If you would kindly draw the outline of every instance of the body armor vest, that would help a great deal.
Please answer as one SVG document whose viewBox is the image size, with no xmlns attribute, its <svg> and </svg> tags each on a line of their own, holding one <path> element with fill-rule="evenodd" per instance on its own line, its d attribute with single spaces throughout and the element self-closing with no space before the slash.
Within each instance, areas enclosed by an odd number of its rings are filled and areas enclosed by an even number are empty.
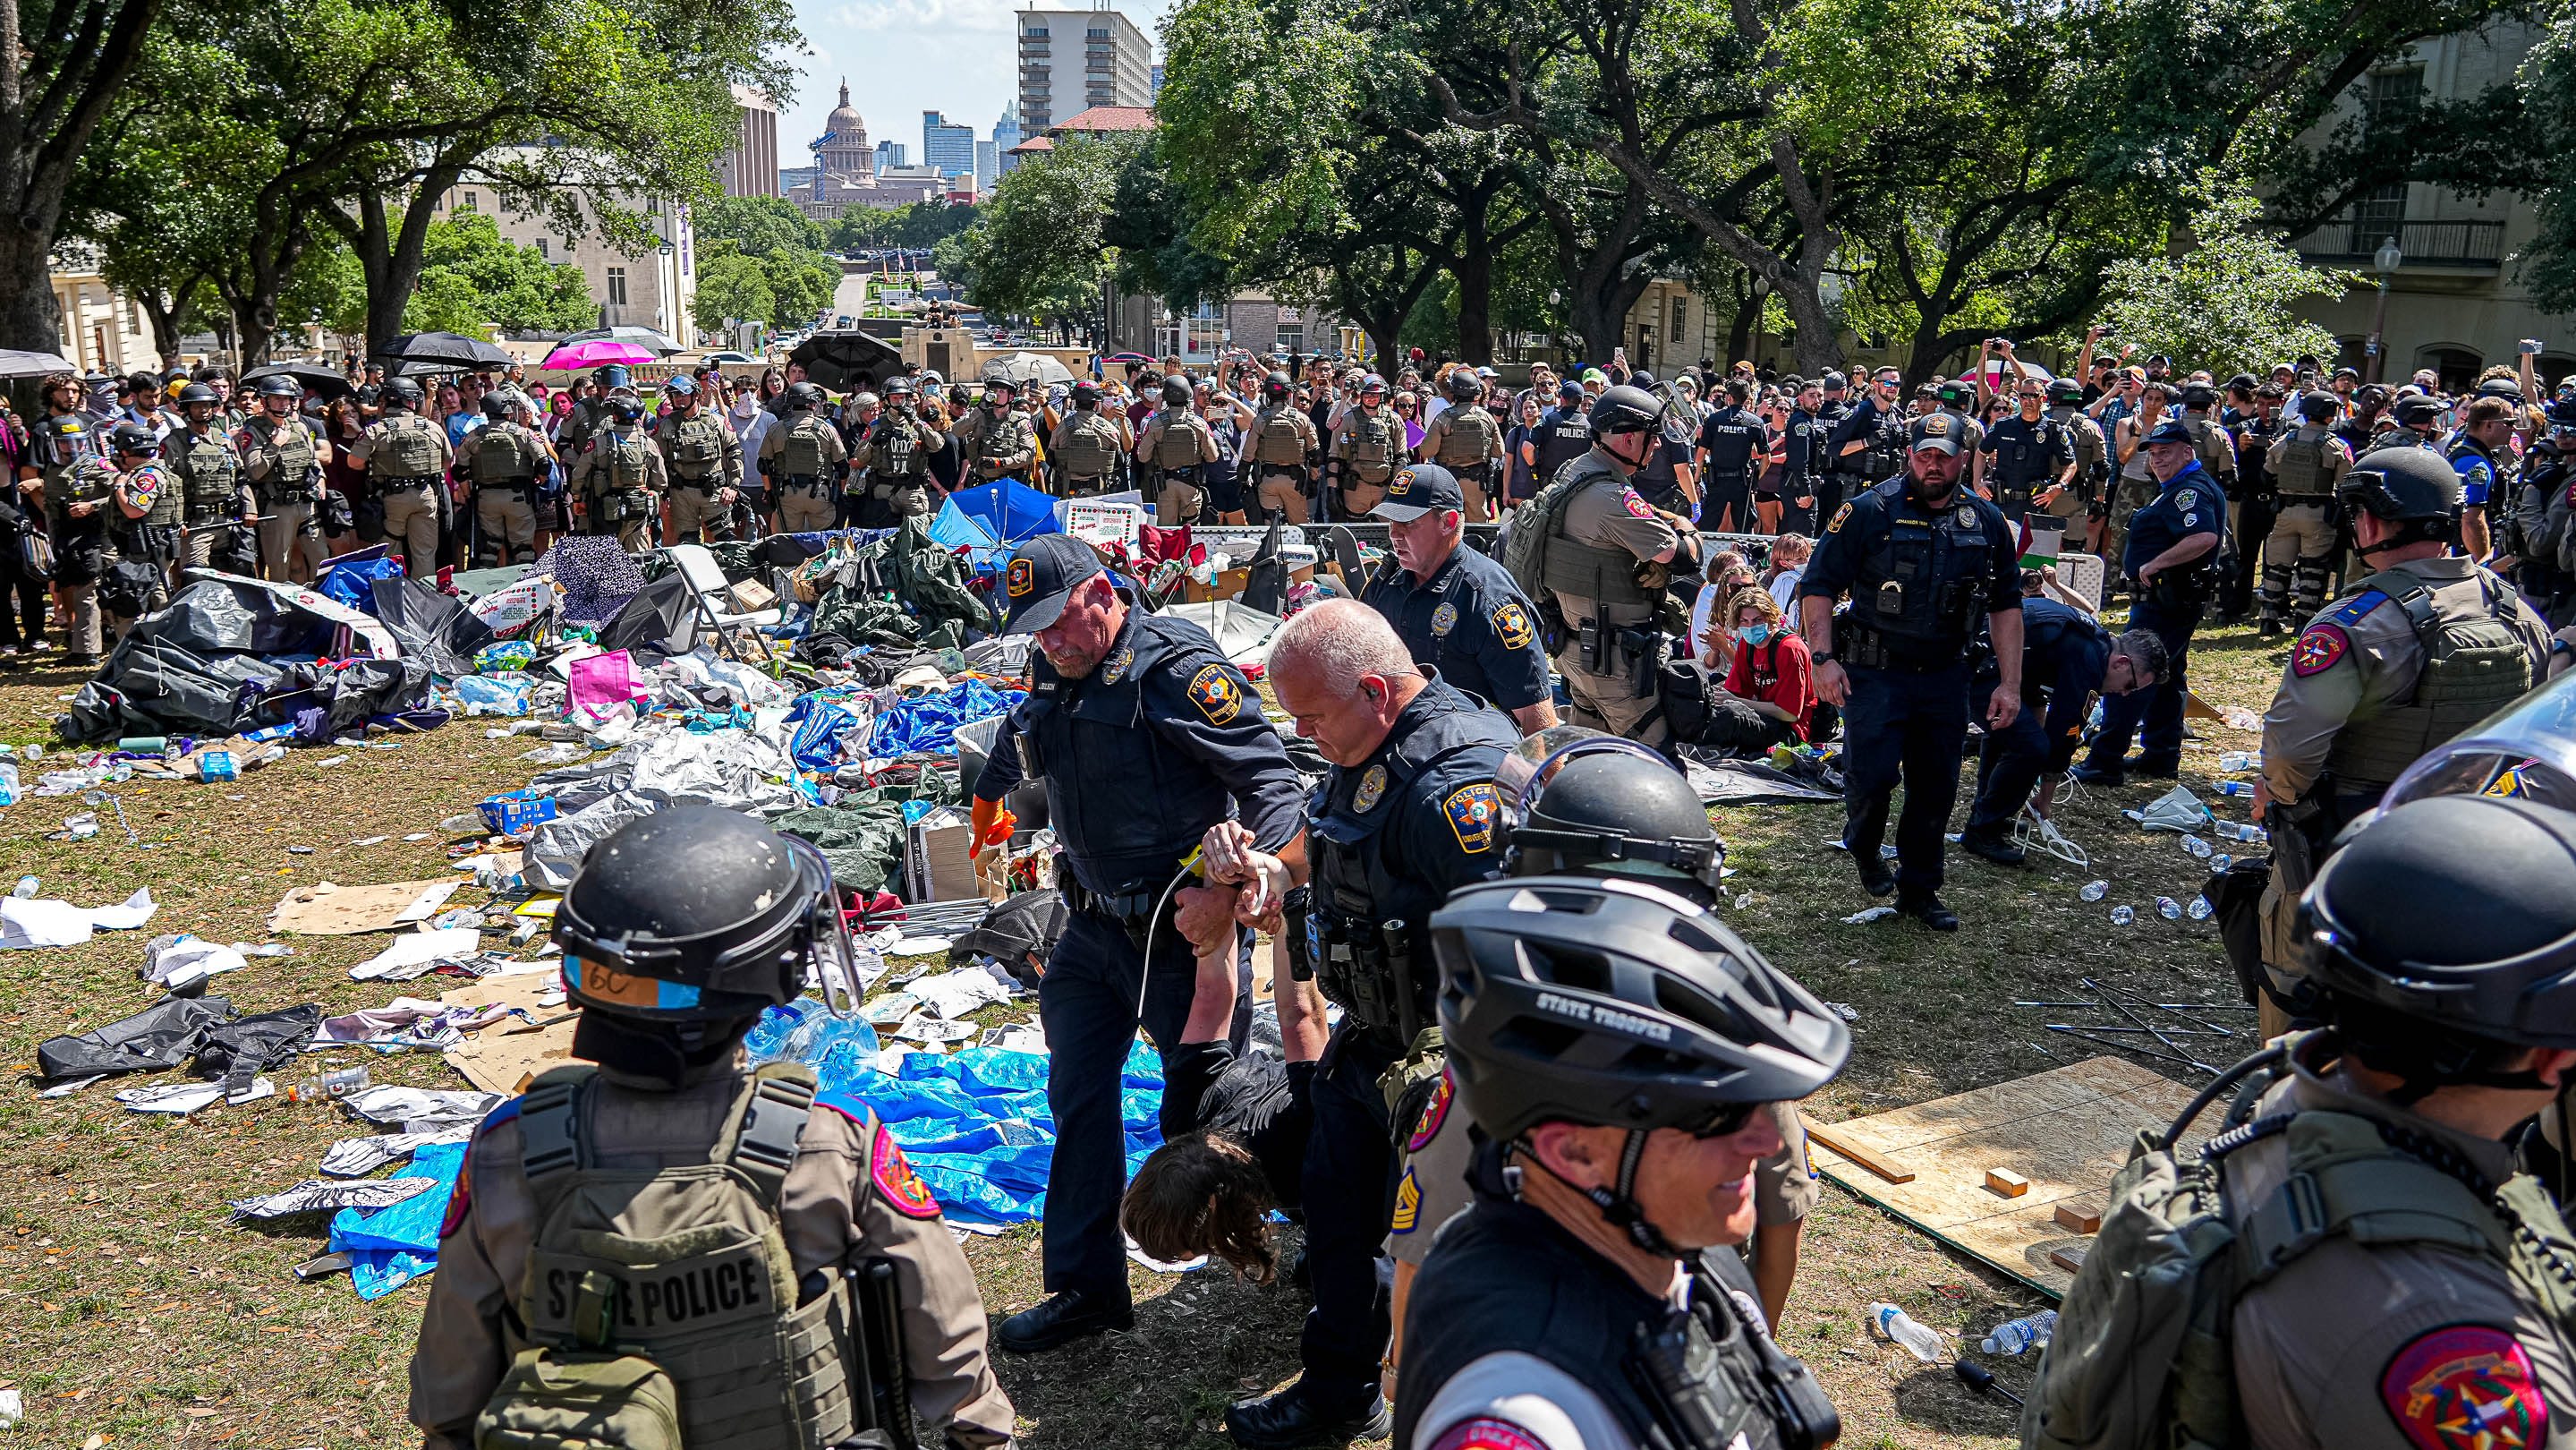
<svg viewBox="0 0 2576 1450">
<path fill-rule="evenodd" d="M 1172 471 L 1199 467 L 1203 461 L 1200 439 L 1205 428 L 1203 420 L 1185 408 L 1167 408 L 1160 413 L 1156 421 L 1162 428 L 1153 451 L 1153 463 L 1159 470 Z"/>
<path fill-rule="evenodd" d="M 2532 652 L 2511 624 L 2515 594 L 2511 587 L 2481 567 L 2468 582 L 2479 591 L 2484 609 L 2447 611 L 2432 585 L 2407 573 L 2389 572 L 2364 580 L 2360 591 L 2381 594 L 2406 613 L 2424 657 L 2412 699 L 2369 716 L 2354 715 L 2335 736 L 2325 763 L 2343 793 L 2387 786 L 2430 749 L 2443 744 L 2526 692 L 2532 684 Z"/>
<path fill-rule="evenodd" d="M 926 471 L 927 462 L 918 425 L 907 415 L 888 413 L 884 418 L 875 445 L 877 462 L 873 471 L 882 479 L 912 479 Z"/>
<path fill-rule="evenodd" d="M 184 431 L 173 435 L 170 444 L 171 460 L 184 482 L 184 523 L 193 527 L 233 519 L 238 513 L 240 463 L 228 441 L 221 434 Z"/>
<path fill-rule="evenodd" d="M 1448 424 L 1435 461 L 1454 471 L 1481 468 L 1495 452 L 1499 434 L 1492 416 L 1479 405 L 1454 406 L 1442 416 Z"/>
<path fill-rule="evenodd" d="M 1256 463 L 1278 467 L 1298 467 L 1306 464 L 1308 453 L 1303 431 L 1297 425 L 1304 416 L 1287 403 L 1261 410 L 1255 417 L 1252 457 Z"/>
<path fill-rule="evenodd" d="M 823 474 L 828 464 L 825 440 L 831 426 L 811 412 L 798 415 L 784 436 L 778 461 L 780 474 L 785 478 L 816 478 Z"/>
<path fill-rule="evenodd" d="M 287 429 L 289 441 L 275 447 L 275 464 L 269 476 L 254 483 L 258 496 L 264 507 L 281 501 L 298 501 L 312 497 L 318 486 L 318 456 L 310 426 L 302 418 L 290 416 Z M 276 425 L 263 412 L 248 425 L 262 437 L 266 436 Z"/>
<path fill-rule="evenodd" d="M 1588 421 L 1581 412 L 1559 412 L 1541 422 L 1536 435 L 1533 471 L 1537 486 L 1542 489 L 1554 481 L 1566 467 L 1589 451 L 1592 445 Z"/>
<path fill-rule="evenodd" d="M 506 421 L 488 424 L 477 445 L 471 475 L 476 486 L 525 487 L 532 482 L 536 466 L 541 456 L 532 437 L 518 424 Z"/>
<path fill-rule="evenodd" d="M 151 502 L 144 516 L 131 522 L 144 526 L 167 528 L 181 525 L 185 517 L 184 487 L 165 462 L 157 460 L 140 465 L 127 476 L 128 493 L 149 491 Z"/>
<path fill-rule="evenodd" d="M 675 478 L 703 486 L 713 486 L 720 475 L 725 443 L 724 423 L 700 412 L 668 424 L 671 468 Z"/>
<path fill-rule="evenodd" d="M 1344 435 L 1348 442 L 1347 459 L 1358 481 L 1371 484 L 1383 483 L 1392 476 L 1394 463 L 1403 453 L 1404 426 L 1390 410 L 1382 408 L 1372 415 L 1355 410 L 1344 426 Z"/>
<path fill-rule="evenodd" d="M 2331 502 L 2331 492 L 2325 445 L 2328 435 L 2323 430 L 2302 426 L 2282 446 L 2282 461 L 2273 475 L 2281 502 L 2308 505 Z"/>
<path fill-rule="evenodd" d="M 418 487 L 440 472 L 437 453 L 438 426 L 415 414 L 404 414 L 378 424 L 379 434 L 371 452 L 371 475 L 381 487 Z"/>
<path fill-rule="evenodd" d="M 648 474 L 646 454 L 650 445 L 640 431 L 612 429 L 600 436 L 598 443 L 606 474 L 606 491 L 621 493 L 645 489 Z"/>
<path fill-rule="evenodd" d="M 1851 585 L 1851 622 L 1862 630 L 1936 650 L 1958 651 L 1971 635 L 1992 575 L 1991 547 L 1978 506 L 1963 489 L 1955 493 L 1951 504 L 1926 519 L 1920 506 L 1907 518 L 1908 500 L 1901 480 L 1877 486 L 1887 504 L 1889 527 L 1870 547 Z M 1918 663 L 1936 665 L 1947 661 L 1925 658 Z"/>
<path fill-rule="evenodd" d="M 1611 607 L 1653 606 L 1661 596 L 1639 582 L 1637 557 L 1622 547 L 1595 545 L 1574 539 L 1564 528 L 1564 515 L 1583 490 L 1608 482 L 1613 487 L 1626 487 L 1609 464 L 1588 456 L 1572 464 L 1516 517 L 1503 561 L 1516 580 L 1536 600 L 1559 594 Z M 1513 547 L 1527 529 L 1533 558 Z"/>
<path fill-rule="evenodd" d="M 1056 460 L 1071 478 L 1098 479 L 1112 472 L 1121 449 L 1117 427 L 1096 410 L 1084 410 L 1075 415 L 1062 445 L 1056 452 Z"/>
</svg>

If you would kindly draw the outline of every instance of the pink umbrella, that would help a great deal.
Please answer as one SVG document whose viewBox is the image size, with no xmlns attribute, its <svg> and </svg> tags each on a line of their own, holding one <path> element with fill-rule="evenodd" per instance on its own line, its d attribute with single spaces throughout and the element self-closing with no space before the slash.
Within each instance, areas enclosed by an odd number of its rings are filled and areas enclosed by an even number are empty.
<svg viewBox="0 0 2576 1450">
<path fill-rule="evenodd" d="M 609 364 L 633 364 L 655 362 L 655 353 L 634 344 L 610 339 L 593 339 L 557 347 L 539 366 L 549 369 L 577 369 Z"/>
</svg>

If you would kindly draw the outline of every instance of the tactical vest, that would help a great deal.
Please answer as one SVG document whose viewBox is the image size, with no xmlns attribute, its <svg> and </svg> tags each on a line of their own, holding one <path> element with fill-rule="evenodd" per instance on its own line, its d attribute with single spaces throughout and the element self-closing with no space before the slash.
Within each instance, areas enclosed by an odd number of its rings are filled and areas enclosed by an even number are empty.
<svg viewBox="0 0 2576 1450">
<path fill-rule="evenodd" d="M 2489 498 L 2485 505 L 2491 522 L 2510 496 L 2512 476 L 2506 461 L 2463 432 L 2444 449 L 2444 456 L 2456 469 L 2463 458 L 2476 458 L 2486 461 L 2491 478 Z"/>
<path fill-rule="evenodd" d="M 2048 415 L 2065 430 L 2078 466 L 2078 486 L 2089 496 L 2107 471 L 2107 452 L 2101 429 L 2072 406 L 2051 407 Z"/>
<path fill-rule="evenodd" d="M 439 426 L 415 414 L 402 414 L 381 423 L 371 453 L 370 475 L 380 488 L 408 488 L 421 486 L 440 472 L 437 449 Z"/>
<path fill-rule="evenodd" d="M 2232 474 L 2235 461 L 2231 438 L 2218 423 L 2204 413 L 2186 412 L 2184 421 L 2194 438 L 2196 456 L 2214 476 L 2223 478 Z M 2223 460 L 2228 473 L 2222 473 L 2220 466 Z"/>
<path fill-rule="evenodd" d="M 723 457 L 725 440 L 724 425 L 716 419 L 702 413 L 667 424 L 671 467 L 675 478 L 699 485 L 709 485 L 717 479 Z"/>
<path fill-rule="evenodd" d="M 1712 417 L 1711 440 L 1709 447 L 1708 470 L 1711 481 L 1731 485 L 1749 482 L 1756 468 L 1763 428 L 1759 416 L 1744 408 L 1727 408 Z"/>
<path fill-rule="evenodd" d="M 2111 1209 L 2075 1278 L 2021 1421 L 2026 1450 L 2149 1450 L 2246 1444 L 2231 1347 L 2234 1312 L 2245 1290 L 2269 1280 L 2314 1247 L 2338 1236 L 2380 1247 L 2427 1244 L 2489 1259 L 2507 1270 L 2516 1287 L 2563 1336 L 2576 1340 L 2576 1243 L 2537 1181 L 2524 1174 L 2499 1187 L 2474 1186 L 2432 1161 L 2442 1150 L 2410 1151 L 2402 1132 L 2356 1114 L 2283 1110 L 2222 1133 L 2191 1155 L 2165 1149 L 2163 1136 L 2145 1132 L 2110 1187 Z M 2223 1158 L 2247 1144 L 2274 1135 L 2286 1135 L 2289 1173 L 2282 1186 L 2260 1204 L 2229 1204 L 2225 1194 Z"/>
<path fill-rule="evenodd" d="M 112 515 L 119 513 L 111 499 L 117 474 L 112 465 L 96 457 L 74 460 L 59 479 L 47 478 L 45 512 L 55 533 L 70 536 L 92 536 L 104 532 Z M 97 501 L 106 505 L 77 520 L 68 513 L 68 505 Z"/>
<path fill-rule="evenodd" d="M 1013 456 L 1027 451 L 1032 439 L 1026 435 L 1031 426 L 1022 414 L 1007 411 L 997 418 L 989 409 L 978 409 L 978 425 L 970 440 L 969 463 Z"/>
<path fill-rule="evenodd" d="M 2367 578 L 2343 608 L 2348 609 L 2369 594 L 2378 594 L 2404 611 L 2424 657 L 2412 699 L 2369 716 L 2355 714 L 2334 737 L 2325 765 L 2343 792 L 2387 786 L 2418 759 L 2525 693 L 2533 683 L 2531 651 L 2510 623 L 2515 595 L 2510 586 L 2480 567 L 2474 575 L 2488 606 L 2484 613 L 2460 616 L 2442 613 L 2433 586 L 2413 575 L 2392 571 Z"/>
<path fill-rule="evenodd" d="M 1251 456 L 1256 463 L 1278 467 L 1299 467 L 1306 464 L 1308 453 L 1302 430 L 1297 426 L 1303 415 L 1288 404 L 1262 409 L 1256 416 Z"/>
<path fill-rule="evenodd" d="M 1579 411 L 1568 413 L 1561 411 L 1542 421 L 1536 436 L 1533 471 L 1537 484 L 1542 488 L 1555 481 L 1565 468 L 1590 451 L 1592 440 L 1587 418 Z"/>
<path fill-rule="evenodd" d="M 520 425 L 506 421 L 487 424 L 475 446 L 471 477 L 477 487 L 501 487 L 524 488 L 532 482 L 536 463 L 541 455 Z"/>
<path fill-rule="evenodd" d="M 810 1067 L 773 1062 L 747 1080 L 706 1163 L 649 1170 L 602 1169 L 593 1160 L 584 1122 L 592 1066 L 559 1067 L 541 1076 L 521 1101 L 522 1168 L 538 1217 L 509 1344 L 514 1358 L 475 1427 L 481 1450 L 516 1450 L 577 1444 L 649 1450 L 752 1450 L 833 1444 L 854 1433 L 867 1398 L 861 1330 L 846 1276 L 826 1273 L 824 1287 L 806 1299 L 782 1233 L 778 1200 L 813 1105 L 817 1082 Z"/>
<path fill-rule="evenodd" d="M 1113 472 L 1120 450 L 1119 435 L 1116 426 L 1095 409 L 1076 412 L 1056 454 L 1056 459 L 1070 479 L 1095 480 Z"/>
<path fill-rule="evenodd" d="M 626 493 L 645 489 L 648 476 L 647 452 L 651 446 L 641 432 L 613 428 L 602 434 L 597 444 L 605 475 L 603 492 Z"/>
<path fill-rule="evenodd" d="M 287 422 L 289 441 L 274 448 L 275 464 L 269 476 L 254 483 L 255 490 L 263 506 L 271 506 L 283 500 L 300 500 L 312 496 L 318 465 L 318 455 L 309 425 L 302 418 L 291 415 Z M 276 425 L 262 413 L 249 426 L 264 440 Z"/>
<path fill-rule="evenodd" d="M 1356 482 L 1380 485 L 1392 476 L 1394 463 L 1403 453 L 1404 427 L 1389 408 L 1372 415 L 1355 410 L 1343 424 L 1343 435 L 1348 441 L 1346 457 Z"/>
<path fill-rule="evenodd" d="M 164 528 L 180 526 L 185 520 L 185 490 L 166 463 L 156 460 L 142 465 L 127 475 L 128 492 L 149 491 L 151 498 L 149 508 L 142 518 L 133 522 L 146 526 Z"/>
<path fill-rule="evenodd" d="M 1162 428 L 1152 453 L 1152 462 L 1158 469 L 1169 471 L 1196 468 L 1203 462 L 1199 440 L 1204 423 L 1186 408 L 1165 408 L 1154 421 Z"/>
<path fill-rule="evenodd" d="M 1480 405 L 1454 406 L 1442 415 L 1447 424 L 1435 461 L 1454 471 L 1481 468 L 1495 452 L 1499 435 L 1493 419 Z"/>
<path fill-rule="evenodd" d="M 1416 783 L 1437 767 L 1466 756 L 1485 780 L 1519 740 L 1508 719 L 1438 681 L 1406 708 L 1419 719 L 1362 767 L 1335 767 L 1307 803 L 1315 856 L 1307 924 L 1309 956 L 1322 994 L 1400 1048 L 1432 1021 L 1438 971 L 1429 948 L 1428 920 L 1456 883 L 1427 881 L 1400 858 L 1396 832 L 1383 828 L 1413 812 L 1442 813 L 1442 795 L 1416 792 Z"/>
<path fill-rule="evenodd" d="M 798 415 L 784 435 L 778 460 L 778 470 L 781 477 L 788 479 L 819 478 L 825 471 L 829 462 L 825 442 L 831 426 L 812 412 Z"/>
<path fill-rule="evenodd" d="M 2000 498 L 2007 497 L 2020 501 L 2054 477 L 2050 456 L 2058 441 L 2060 424 L 2044 416 L 2033 428 L 2029 435 L 1998 445 L 1995 458 L 1997 467 L 1987 475 Z"/>
<path fill-rule="evenodd" d="M 907 415 L 888 414 L 882 419 L 874 446 L 876 462 L 872 471 L 881 482 L 891 479 L 913 479 L 927 470 L 927 459 L 918 427 Z"/>
<path fill-rule="evenodd" d="M 1949 662 L 1938 653 L 1959 651 L 1971 635 L 1992 575 L 1991 547 L 1980 512 L 1963 489 L 1954 493 L 1952 504 L 1928 518 L 1908 518 L 1902 481 L 1877 486 L 1887 505 L 1887 530 L 1872 543 L 1852 581 L 1850 622 L 1857 628 L 1934 652 L 1910 659 L 1917 666 L 1936 667 Z"/>
<path fill-rule="evenodd" d="M 1681 1311 L 1641 1290 L 1627 1274 L 1590 1250 L 1540 1210 L 1491 1191 L 1491 1166 L 1479 1163 L 1476 1201 L 1467 1213 L 1448 1222 L 1413 1290 L 1395 1406 L 1394 1445 L 1413 1445 L 1423 1412 L 1454 1377 L 1488 1354 L 1517 1353 L 1545 1361 L 1592 1391 L 1624 1430 L 1629 1443 L 1658 1450 L 1800 1450 L 1832 1443 L 1840 1424 L 1807 1368 L 1753 1326 L 1744 1305 L 1757 1305 L 1749 1269 L 1729 1247 L 1706 1251 L 1690 1264 L 1690 1308 Z"/>
<path fill-rule="evenodd" d="M 1523 592 L 1535 600 L 1548 600 L 1558 592 L 1609 606 L 1650 606 L 1658 599 L 1636 579 L 1636 557 L 1624 549 L 1599 547 L 1574 540 L 1564 530 L 1564 517 L 1572 502 L 1586 489 L 1606 481 L 1625 488 L 1614 469 L 1598 459 L 1586 457 L 1569 466 L 1516 512 L 1504 546 L 1503 563 Z"/>
<path fill-rule="evenodd" d="M 169 446 L 170 460 L 184 484 L 184 522 L 192 528 L 233 519 L 238 515 L 240 462 L 226 439 L 218 434 L 183 430 L 172 435 Z"/>
<path fill-rule="evenodd" d="M 2278 492 L 2284 504 L 2314 505 L 2331 502 L 2332 488 L 2325 444 L 2328 434 L 2302 425 L 2282 445 L 2281 462 L 2273 474 Z"/>
</svg>

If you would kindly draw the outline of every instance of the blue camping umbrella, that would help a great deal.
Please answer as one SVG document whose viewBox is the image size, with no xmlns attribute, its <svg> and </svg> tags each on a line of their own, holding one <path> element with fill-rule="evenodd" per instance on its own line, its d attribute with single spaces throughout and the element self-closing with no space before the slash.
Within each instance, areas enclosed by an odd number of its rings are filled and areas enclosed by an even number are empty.
<svg viewBox="0 0 2576 1450">
<path fill-rule="evenodd" d="M 1051 497 L 1015 480 L 1004 479 L 952 493 L 929 527 L 930 538 L 950 550 L 964 550 L 969 563 L 979 573 L 991 573 L 1018 543 L 1043 534 L 1062 532 Z"/>
</svg>

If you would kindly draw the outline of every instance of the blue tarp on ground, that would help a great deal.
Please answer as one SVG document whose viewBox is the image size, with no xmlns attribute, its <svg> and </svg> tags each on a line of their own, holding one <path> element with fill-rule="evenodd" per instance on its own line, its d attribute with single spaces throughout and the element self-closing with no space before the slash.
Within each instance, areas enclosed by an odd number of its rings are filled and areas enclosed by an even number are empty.
<svg viewBox="0 0 2576 1450">
<path fill-rule="evenodd" d="M 889 759 L 916 752 L 956 754 L 954 732 L 958 726 L 1009 712 L 1026 697 L 1021 691 L 996 690 L 981 680 L 968 678 L 942 691 L 917 697 L 892 707 L 878 717 L 869 749 L 876 758 Z"/>
<path fill-rule="evenodd" d="M 362 1299 L 378 1299 L 435 1267 L 439 1234 L 469 1144 L 461 1143 L 423 1147 L 395 1178 L 431 1178 L 438 1186 L 381 1210 L 342 1209 L 332 1218 L 327 1250 L 352 1253 L 352 1280 Z"/>
</svg>

